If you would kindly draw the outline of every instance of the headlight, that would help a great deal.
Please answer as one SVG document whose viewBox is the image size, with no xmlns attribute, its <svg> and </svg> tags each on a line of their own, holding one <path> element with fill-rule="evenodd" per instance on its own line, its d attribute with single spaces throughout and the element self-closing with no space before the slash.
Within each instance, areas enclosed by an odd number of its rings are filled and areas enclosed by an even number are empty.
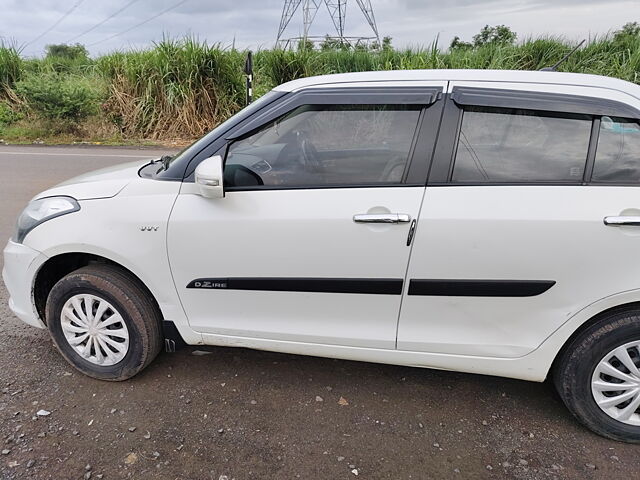
<svg viewBox="0 0 640 480">
<path fill-rule="evenodd" d="M 22 243 L 26 235 L 33 229 L 40 224 L 53 218 L 80 210 L 80 206 L 74 198 L 65 196 L 57 196 L 55 197 L 49 197 L 36 200 L 29 203 L 18 218 L 16 230 L 13 240 L 17 243 Z"/>
</svg>

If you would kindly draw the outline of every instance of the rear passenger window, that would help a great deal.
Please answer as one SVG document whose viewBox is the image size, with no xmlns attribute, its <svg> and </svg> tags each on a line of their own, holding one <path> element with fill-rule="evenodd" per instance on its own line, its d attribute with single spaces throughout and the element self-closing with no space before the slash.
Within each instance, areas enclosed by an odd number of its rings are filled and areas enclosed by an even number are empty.
<svg viewBox="0 0 640 480">
<path fill-rule="evenodd" d="M 464 110 L 453 171 L 452 181 L 462 183 L 517 183 L 540 182 L 581 183 L 587 156 L 592 121 L 589 116 L 581 115 L 548 113 L 526 110 L 472 107 Z"/>
<path fill-rule="evenodd" d="M 612 117 L 602 117 L 592 180 L 601 182 L 640 183 L 640 126 L 637 120 L 629 120 Z"/>
</svg>

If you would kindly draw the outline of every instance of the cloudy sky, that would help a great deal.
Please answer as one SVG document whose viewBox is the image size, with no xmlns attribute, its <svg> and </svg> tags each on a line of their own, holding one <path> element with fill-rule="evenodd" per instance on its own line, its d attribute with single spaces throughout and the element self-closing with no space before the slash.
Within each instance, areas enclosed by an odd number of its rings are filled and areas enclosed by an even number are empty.
<svg viewBox="0 0 640 480">
<path fill-rule="evenodd" d="M 93 55 L 113 50 L 144 47 L 165 34 L 176 37 L 188 34 L 210 42 L 229 46 L 233 44 L 240 48 L 270 48 L 275 41 L 284 0 L 0 0 L 0 39 L 21 45 L 25 56 L 41 56 L 45 44 L 77 42 L 85 44 Z M 630 21 L 640 21 L 640 0 L 371 0 L 381 36 L 391 36 L 396 47 L 428 45 L 438 36 L 440 45 L 446 47 L 454 35 L 468 40 L 486 24 L 506 24 L 517 32 L 519 39 L 545 34 L 562 36 L 574 40 L 607 33 Z M 368 35 L 370 31 L 354 0 L 349 0 L 347 8 L 346 35 Z M 311 34 L 324 35 L 333 29 L 327 9 L 323 8 L 318 12 Z M 294 37 L 300 34 L 302 26 L 302 13 L 300 8 L 286 30 L 286 36 Z"/>
</svg>

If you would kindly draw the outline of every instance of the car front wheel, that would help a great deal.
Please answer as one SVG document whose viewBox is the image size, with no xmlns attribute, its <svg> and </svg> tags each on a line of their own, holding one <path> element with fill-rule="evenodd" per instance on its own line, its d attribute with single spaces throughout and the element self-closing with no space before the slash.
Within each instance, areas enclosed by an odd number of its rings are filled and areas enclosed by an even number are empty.
<svg viewBox="0 0 640 480">
<path fill-rule="evenodd" d="M 69 363 L 84 374 L 97 379 L 115 381 L 124 380 L 133 376 L 146 367 L 160 352 L 162 343 L 160 312 L 150 296 L 129 273 L 111 265 L 96 264 L 81 268 L 69 274 L 56 283 L 49 294 L 46 307 L 47 324 L 55 345 Z"/>
<path fill-rule="evenodd" d="M 640 443 L 640 310 L 619 310 L 607 313 L 573 339 L 558 360 L 554 373 L 554 382 L 561 397 L 571 412 L 584 424 L 596 433 L 614 440 L 632 443 Z"/>
</svg>

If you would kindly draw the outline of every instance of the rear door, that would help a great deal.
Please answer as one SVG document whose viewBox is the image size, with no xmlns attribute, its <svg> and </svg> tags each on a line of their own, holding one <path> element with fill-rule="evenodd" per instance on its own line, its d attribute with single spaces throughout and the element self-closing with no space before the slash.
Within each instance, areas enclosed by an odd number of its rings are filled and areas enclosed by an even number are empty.
<svg viewBox="0 0 640 480">
<path fill-rule="evenodd" d="M 640 239 L 638 227 L 629 226 L 640 212 L 640 134 L 637 109 L 620 102 L 633 100 L 618 92 L 589 88 L 518 84 L 451 83 L 445 115 L 414 242 L 398 331 L 398 349 L 465 355 L 516 357 L 529 353 L 565 321 L 587 305 L 612 294 L 640 287 Z"/>
<path fill-rule="evenodd" d="M 185 186 L 177 200 L 171 216 L 168 241 L 172 272 L 192 328 L 203 334 L 394 349 L 403 282 L 409 258 L 408 233 L 419 212 L 440 115 L 443 82 L 410 87 L 327 89 L 299 92 L 269 112 L 234 131 L 221 153 L 225 156 L 225 199 L 206 199 Z"/>
</svg>

